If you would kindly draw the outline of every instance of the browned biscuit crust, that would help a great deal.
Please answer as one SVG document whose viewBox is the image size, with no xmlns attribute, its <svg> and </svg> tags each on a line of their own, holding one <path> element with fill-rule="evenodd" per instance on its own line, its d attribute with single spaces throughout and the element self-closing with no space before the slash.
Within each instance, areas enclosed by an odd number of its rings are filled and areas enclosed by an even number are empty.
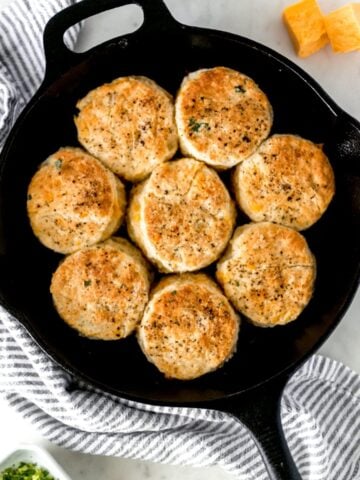
<svg viewBox="0 0 360 480">
<path fill-rule="evenodd" d="M 240 320 L 225 297 L 215 283 L 210 278 L 203 274 L 185 274 L 164 278 L 153 291 L 138 330 L 138 337 L 139 343 L 148 360 L 153 363 L 166 377 L 187 380 L 199 377 L 222 366 L 232 355 L 236 348 Z"/>
<path fill-rule="evenodd" d="M 226 295 L 231 301 L 237 310 L 244 314 L 256 325 L 266 327 L 285 324 L 296 319 L 308 303 L 312 295 L 316 273 L 316 263 L 304 237 L 300 233 L 286 227 L 266 222 L 250 224 L 237 228 L 228 248 L 222 259 L 218 262 L 216 276 Z"/>
<path fill-rule="evenodd" d="M 145 77 L 138 76 L 120 77 L 110 83 L 101 86 L 91 91 L 76 104 L 80 111 L 75 119 L 79 142 L 92 154 L 98 158 L 114 172 L 127 180 L 135 182 L 146 178 L 155 166 L 171 158 L 177 150 L 178 142 L 174 114 L 174 106 L 172 96 L 153 81 Z"/>
<path fill-rule="evenodd" d="M 27 210 L 33 232 L 45 246 L 59 253 L 71 253 L 86 246 L 92 245 L 109 237 L 118 229 L 124 216 L 126 203 L 124 186 L 118 178 L 100 162 L 79 148 L 66 147 L 60 149 L 46 160 L 34 175 L 28 188 Z"/>
<path fill-rule="evenodd" d="M 321 147 L 310 141 L 294 135 L 274 135 L 263 143 L 255 154 L 236 167 L 233 177 L 233 185 L 237 200 L 241 209 L 254 221 L 270 221 L 301 230 L 308 228 L 316 222 L 326 210 L 335 192 L 335 184 L 333 171 L 328 159 Z"/>
<path fill-rule="evenodd" d="M 203 161 L 219 169 L 226 169 L 232 167 L 251 155 L 268 135 L 272 124 L 273 114 L 271 106 L 266 96 L 253 80 L 247 76 L 229 68 L 221 67 L 199 70 L 190 74 L 184 78 L 176 99 L 176 120 L 182 153 Z"/>
<path fill-rule="evenodd" d="M 57 311 L 66 323 L 83 335 L 93 339 L 114 340 L 126 337 L 134 330 L 140 321 L 147 301 L 150 287 L 150 277 L 146 262 L 139 251 L 123 238 L 113 237 L 102 243 L 79 251 L 65 258 L 53 275 L 50 289 Z"/>
<path fill-rule="evenodd" d="M 231 236 L 235 221 L 235 208 L 228 192 L 217 173 L 201 162 L 189 158 L 164 163 L 156 168 L 149 178 L 143 183 L 135 187 L 132 193 L 128 213 L 128 228 L 130 236 L 141 248 L 145 254 L 162 272 L 181 272 L 192 271 L 205 267 L 217 259 L 225 248 Z"/>
</svg>

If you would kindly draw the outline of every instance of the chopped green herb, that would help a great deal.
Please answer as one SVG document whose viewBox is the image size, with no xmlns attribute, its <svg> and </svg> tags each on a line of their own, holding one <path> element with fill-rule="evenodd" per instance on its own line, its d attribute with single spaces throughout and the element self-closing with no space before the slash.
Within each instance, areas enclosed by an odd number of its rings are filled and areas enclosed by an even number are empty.
<svg viewBox="0 0 360 480">
<path fill-rule="evenodd" d="M 62 166 L 62 161 L 61 159 L 57 159 L 55 162 L 55 168 L 58 170 L 60 170 Z"/>
<path fill-rule="evenodd" d="M 176 289 L 175 291 L 174 289 L 171 293 L 172 295 L 176 295 L 177 293 Z"/>
<path fill-rule="evenodd" d="M 206 128 L 204 129 L 210 130 L 210 127 L 208 123 L 206 122 L 200 122 L 196 121 L 192 116 L 189 120 L 189 127 L 192 132 L 197 132 L 202 128 Z"/>
<path fill-rule="evenodd" d="M 27 196 L 27 200 L 31 200 L 32 198 L 31 194 L 28 194 Z"/>
<path fill-rule="evenodd" d="M 6 469 L 0 473 L 0 480 L 55 480 L 53 476 L 49 474 L 49 472 L 43 468 L 38 466 L 34 463 L 28 463 L 22 462 Z"/>
<path fill-rule="evenodd" d="M 246 92 L 245 88 L 241 85 L 238 85 L 234 87 L 234 90 L 238 93 L 244 93 Z"/>
<path fill-rule="evenodd" d="M 90 281 L 92 280 L 85 280 L 84 283 L 85 288 L 86 287 L 90 286 L 92 282 Z"/>
</svg>

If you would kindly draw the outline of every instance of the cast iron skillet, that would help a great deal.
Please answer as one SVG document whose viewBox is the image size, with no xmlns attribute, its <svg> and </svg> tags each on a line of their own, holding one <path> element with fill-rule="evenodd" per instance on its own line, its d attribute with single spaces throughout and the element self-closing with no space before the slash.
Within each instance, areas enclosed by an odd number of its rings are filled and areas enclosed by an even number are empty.
<svg viewBox="0 0 360 480">
<path fill-rule="evenodd" d="M 234 414 L 255 433 L 270 475 L 274 479 L 295 479 L 299 477 L 285 443 L 279 419 L 279 409 L 282 390 L 290 375 L 321 345 L 343 316 L 357 288 L 359 276 L 360 238 L 360 125 L 340 109 L 307 74 L 277 53 L 248 39 L 226 33 L 181 25 L 174 20 L 161 0 L 85 0 L 56 15 L 47 25 L 44 38 L 47 66 L 44 82 L 14 127 L 1 156 L 0 185 L 0 301 L 28 330 L 41 347 L 66 370 L 96 387 L 124 398 L 159 404 L 217 408 Z M 198 380 L 188 382 L 166 381 L 145 359 L 133 338 L 117 342 L 92 341 L 79 336 L 59 319 L 53 307 L 49 293 L 50 278 L 61 257 L 40 245 L 31 232 L 26 214 L 26 192 L 29 181 L 39 163 L 62 145 L 77 145 L 76 132 L 72 121 L 76 101 L 94 87 L 122 75 L 136 74 L 147 75 L 174 94 L 184 75 L 199 68 L 218 65 L 232 67 L 253 77 L 269 97 L 274 109 L 275 120 L 273 132 L 295 133 L 323 144 L 335 170 L 337 192 L 334 200 L 321 221 L 304 233 L 318 262 L 318 274 L 314 297 L 299 319 L 288 326 L 272 329 L 257 329 L 243 322 L 236 356 L 223 368 Z M 102 10 L 120 6 L 134 2 L 142 7 L 145 19 L 143 25 L 137 32 L 105 43 L 83 54 L 71 53 L 63 43 L 63 34 L 71 25 Z"/>
</svg>

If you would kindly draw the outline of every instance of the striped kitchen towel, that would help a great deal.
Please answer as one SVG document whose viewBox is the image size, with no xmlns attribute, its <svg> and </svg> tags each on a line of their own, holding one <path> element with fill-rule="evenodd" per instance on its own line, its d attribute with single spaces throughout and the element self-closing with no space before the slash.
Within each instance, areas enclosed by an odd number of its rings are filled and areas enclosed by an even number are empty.
<svg viewBox="0 0 360 480">
<path fill-rule="evenodd" d="M 123 400 L 95 390 L 73 379 L 45 355 L 22 326 L 4 310 L 0 308 L 0 395 L 26 419 L 38 428 L 43 436 L 61 446 L 90 454 L 113 455 L 129 458 L 176 464 L 200 466 L 219 465 L 242 480 L 266 480 L 268 476 L 254 442 L 247 430 L 231 416 L 217 411 L 188 408 L 157 407 Z M 287 386 L 282 403 L 282 420 L 290 448 L 303 478 L 311 480 L 360 480 L 360 377 L 339 363 L 315 355 L 296 373 Z M 14 121 L 41 81 L 44 70 L 41 32 L 50 15 L 74 2 L 71 0 L 13 0 L 0 14 L 0 148 Z M 74 44 L 78 31 L 77 27 L 69 33 L 68 42 Z"/>
</svg>

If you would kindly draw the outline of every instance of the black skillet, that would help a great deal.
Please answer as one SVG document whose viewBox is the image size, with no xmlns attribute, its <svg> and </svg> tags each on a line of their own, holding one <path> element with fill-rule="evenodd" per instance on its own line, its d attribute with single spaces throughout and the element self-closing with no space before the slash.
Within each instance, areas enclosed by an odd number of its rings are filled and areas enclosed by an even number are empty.
<svg viewBox="0 0 360 480">
<path fill-rule="evenodd" d="M 45 33 L 46 73 L 44 82 L 14 127 L 1 156 L 0 185 L 0 301 L 28 330 L 41 347 L 67 371 L 95 386 L 124 398 L 156 404 L 191 406 L 222 409 L 233 414 L 249 427 L 256 437 L 271 478 L 288 480 L 300 478 L 286 446 L 279 419 L 280 395 L 289 377 L 325 340 L 343 316 L 357 288 L 359 277 L 360 237 L 360 125 L 337 106 L 307 74 L 277 53 L 248 39 L 222 32 L 185 26 L 174 20 L 161 0 L 86 0 L 59 13 L 48 23 Z M 133 338 L 117 342 L 90 341 L 79 336 L 61 321 L 54 310 L 49 293 L 50 278 L 61 257 L 41 246 L 30 230 L 25 208 L 27 186 L 39 163 L 60 146 L 78 144 L 72 119 L 76 101 L 94 87 L 123 75 L 136 74 L 147 75 L 174 94 L 184 75 L 193 70 L 218 65 L 226 65 L 252 76 L 268 95 L 274 109 L 275 118 L 273 132 L 295 133 L 323 144 L 335 170 L 337 191 L 335 198 L 322 220 L 304 233 L 318 262 L 318 274 L 314 297 L 299 319 L 288 326 L 272 329 L 256 329 L 243 321 L 237 354 L 223 369 L 191 382 L 166 381 L 143 357 Z M 83 54 L 72 53 L 63 44 L 63 34 L 72 25 L 96 13 L 129 3 L 140 4 L 144 13 L 144 23 L 137 32 L 105 43 Z"/>
</svg>

